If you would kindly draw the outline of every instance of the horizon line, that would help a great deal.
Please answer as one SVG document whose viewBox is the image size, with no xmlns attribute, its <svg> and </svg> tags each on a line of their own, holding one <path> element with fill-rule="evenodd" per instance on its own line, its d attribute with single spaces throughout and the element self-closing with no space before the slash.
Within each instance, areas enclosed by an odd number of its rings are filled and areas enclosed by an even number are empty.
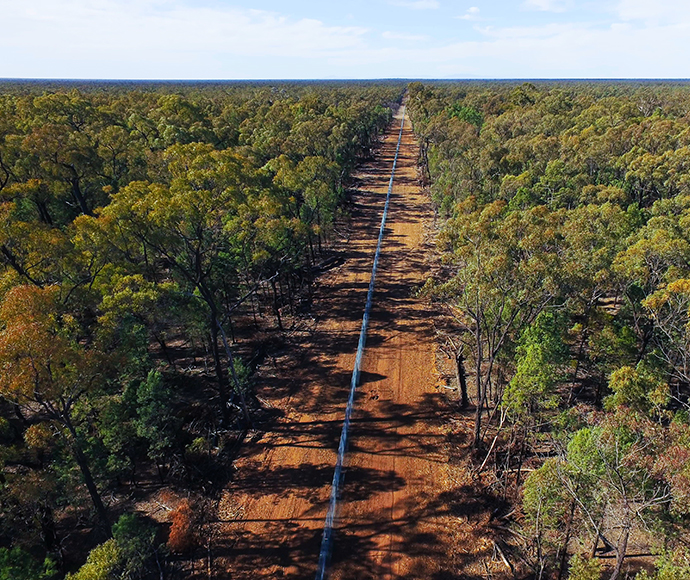
<svg viewBox="0 0 690 580">
<path fill-rule="evenodd" d="M 526 82 L 690 82 L 690 77 L 437 77 L 391 77 L 369 78 L 259 78 L 255 79 L 243 78 L 232 79 L 210 78 L 202 79 L 180 78 L 149 79 L 143 78 L 108 78 L 32 77 L 0 77 L 0 82 L 66 82 L 73 83 L 78 82 L 125 83 L 253 83 L 328 82 L 517 82 L 521 81 Z"/>
</svg>

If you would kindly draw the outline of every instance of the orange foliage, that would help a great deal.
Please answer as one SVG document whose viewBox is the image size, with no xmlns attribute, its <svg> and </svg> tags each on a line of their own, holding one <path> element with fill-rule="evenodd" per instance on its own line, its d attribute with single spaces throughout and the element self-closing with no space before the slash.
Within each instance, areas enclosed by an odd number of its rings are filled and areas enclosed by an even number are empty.
<svg viewBox="0 0 690 580">
<path fill-rule="evenodd" d="M 172 523 L 168 540 L 168 546 L 171 551 L 179 553 L 187 552 L 197 546 L 197 537 L 195 531 L 195 517 L 193 508 L 189 500 L 185 499 L 178 506 L 171 514 Z"/>
<path fill-rule="evenodd" d="M 53 433 L 49 425 L 43 423 L 30 426 L 24 433 L 24 439 L 28 447 L 32 448 L 41 449 L 47 447 L 53 438 Z"/>
<path fill-rule="evenodd" d="M 0 303 L 0 395 L 19 404 L 39 403 L 52 412 L 55 408 L 47 403 L 51 401 L 68 408 L 102 374 L 105 359 L 96 349 L 86 349 L 77 341 L 78 327 L 74 317 L 64 312 L 59 299 L 59 288 L 55 286 L 43 288 L 25 285 L 12 288 Z"/>
</svg>

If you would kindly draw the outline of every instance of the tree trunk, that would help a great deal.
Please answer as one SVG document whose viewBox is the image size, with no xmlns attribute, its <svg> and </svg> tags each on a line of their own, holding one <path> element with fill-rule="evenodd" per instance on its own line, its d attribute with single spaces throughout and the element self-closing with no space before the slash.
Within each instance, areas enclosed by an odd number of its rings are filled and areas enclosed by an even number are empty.
<svg viewBox="0 0 690 580">
<path fill-rule="evenodd" d="M 154 332 L 154 337 L 160 346 L 163 353 L 168 363 L 175 369 L 175 363 L 172 357 L 170 352 L 167 347 L 167 345 L 163 337 L 158 334 L 159 333 Z"/>
<path fill-rule="evenodd" d="M 278 303 L 278 296 L 277 292 L 276 283 L 272 278 L 271 283 L 273 294 L 273 307 L 279 329 L 282 331 L 284 330 L 281 319 L 280 310 Z"/>
<path fill-rule="evenodd" d="M 39 507 L 39 516 L 41 529 L 41 533 L 45 547 L 47 552 L 52 552 L 55 548 L 59 546 L 52 506 L 45 504 L 41 504 Z"/>
<path fill-rule="evenodd" d="M 518 493 L 521 480 L 522 469 L 526 448 L 526 442 L 527 428 L 525 425 L 522 429 L 517 469 L 515 485 L 516 497 Z"/>
<path fill-rule="evenodd" d="M 482 390 L 481 377 L 476 381 L 477 399 L 475 413 L 474 445 L 475 450 L 479 448 L 481 443 L 481 422 L 483 409 L 482 396 Z"/>
<path fill-rule="evenodd" d="M 461 395 L 461 409 L 466 409 L 469 404 L 469 401 L 467 389 L 466 375 L 464 365 L 464 357 L 462 351 L 459 349 L 456 353 L 455 357 L 456 367 L 456 376 Z"/>
<path fill-rule="evenodd" d="M 47 204 L 44 202 L 37 201 L 36 205 L 39 215 L 40 220 L 47 225 L 52 226 L 53 224 L 52 216 L 50 215 Z"/>
<path fill-rule="evenodd" d="M 81 191 L 81 188 L 79 184 L 79 177 L 74 177 L 69 181 L 72 186 L 72 194 L 74 198 L 78 205 L 79 203 L 79 208 L 84 215 L 93 215 L 93 212 L 89 208 L 89 207 L 86 203 L 86 199 Z"/>
<path fill-rule="evenodd" d="M 575 368 L 573 373 L 572 384 L 569 395 L 567 405 L 570 406 L 574 398 L 574 392 L 578 373 L 583 362 L 584 355 L 589 333 L 589 324 L 592 311 L 598 300 L 596 293 L 595 291 L 588 302 L 584 315 L 583 328 L 577 355 Z"/>
<path fill-rule="evenodd" d="M 477 347 L 475 369 L 476 399 L 475 420 L 474 439 L 473 448 L 479 449 L 481 442 L 481 421 L 483 409 L 483 391 L 481 371 L 483 354 L 481 340 L 481 331 L 479 321 L 477 321 L 477 327 L 475 331 L 475 338 Z"/>
<path fill-rule="evenodd" d="M 619 578 L 622 568 L 623 563 L 627 552 L 627 548 L 630 532 L 630 526 L 631 525 L 627 524 L 624 529 L 623 535 L 621 540 L 616 550 L 617 554 L 616 563 L 614 570 L 609 580 L 616 580 Z"/>
<path fill-rule="evenodd" d="M 15 403 L 13 406 L 15 415 L 20 421 L 23 425 L 27 426 L 28 425 L 28 421 L 24 416 L 19 405 Z"/>
<path fill-rule="evenodd" d="M 600 534 L 599 529 L 598 527 L 595 531 L 595 535 L 593 544 L 592 549 L 590 555 L 590 559 L 593 559 L 596 555 L 597 550 L 599 542 Z"/>
<path fill-rule="evenodd" d="M 228 361 L 229 368 L 231 373 L 235 389 L 240 399 L 246 424 L 250 426 L 252 425 L 251 417 L 247 406 L 245 397 L 238 379 L 234 362 L 234 358 L 228 344 L 226 335 L 219 321 L 216 321 L 221 334 Z"/>
<path fill-rule="evenodd" d="M 558 576 L 558 580 L 562 580 L 565 572 L 567 561 L 568 546 L 570 539 L 572 528 L 572 524 L 576 505 L 575 500 L 572 500 L 566 524 L 565 534 L 561 550 Z"/>
<path fill-rule="evenodd" d="M 228 324 L 229 324 L 231 340 L 232 344 L 237 344 L 237 340 L 236 339 L 234 325 L 231 316 L 228 316 Z"/>
<path fill-rule="evenodd" d="M 4 163 L 1 154 L 0 157 L 0 169 L 4 175 L 4 177 L 0 178 L 0 192 L 9 183 L 11 175 L 10 171 Z"/>
<path fill-rule="evenodd" d="M 215 370 L 220 398 L 223 421 L 227 426 L 229 420 L 228 397 L 227 392 L 218 343 L 218 332 L 217 319 L 214 312 L 212 312 L 210 333 L 212 354 L 214 361 Z"/>
<path fill-rule="evenodd" d="M 102 525 L 109 538 L 112 534 L 108 515 L 105 507 L 102 501 L 89 467 L 87 459 L 78 443 L 76 430 L 74 428 L 68 418 L 64 418 L 64 422 L 72 437 L 71 446 L 74 457 L 81 471 L 85 484 Z"/>
<path fill-rule="evenodd" d="M 603 516 L 599 524 L 596 528 L 596 532 L 594 542 L 591 553 L 590 558 L 591 559 L 595 558 L 598 548 L 600 538 L 603 542 L 605 547 L 609 552 L 615 550 L 615 548 L 601 532 L 601 527 L 603 524 Z"/>
<path fill-rule="evenodd" d="M 43 284 L 36 280 L 32 278 L 24 268 L 19 263 L 16 257 L 12 251 L 3 243 L 0 247 L 0 251 L 5 258 L 5 260 L 9 266 L 10 266 L 21 276 L 25 277 L 30 282 L 39 288 L 43 288 Z"/>
<path fill-rule="evenodd" d="M 641 344 L 636 357 L 636 365 L 640 363 L 644 357 L 648 346 L 651 339 L 653 335 L 652 329 L 645 329 L 641 340 Z"/>
</svg>

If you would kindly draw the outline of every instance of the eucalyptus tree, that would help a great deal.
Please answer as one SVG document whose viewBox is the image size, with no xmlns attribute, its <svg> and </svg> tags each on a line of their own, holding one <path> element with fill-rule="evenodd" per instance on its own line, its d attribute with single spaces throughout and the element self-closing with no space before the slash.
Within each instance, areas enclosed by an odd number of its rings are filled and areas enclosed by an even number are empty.
<svg viewBox="0 0 690 580">
<path fill-rule="evenodd" d="M 34 286 L 16 286 L 6 294 L 0 306 L 0 396 L 53 426 L 56 432 L 67 444 L 79 469 L 101 523 L 109 534 L 109 519 L 84 449 L 82 426 L 84 415 L 80 410 L 91 393 L 97 390 L 108 374 L 108 357 L 94 345 L 84 345 L 78 324 L 74 317 L 62 309 L 57 287 L 38 288 Z"/>
<path fill-rule="evenodd" d="M 552 215 L 544 206 L 523 212 L 509 212 L 504 201 L 481 206 L 472 198 L 458 205 L 456 216 L 447 222 L 441 235 L 440 242 L 447 265 L 443 279 L 432 285 L 431 291 L 448 305 L 456 318 L 461 338 L 468 347 L 474 360 L 475 400 L 474 446 L 479 447 L 482 441 L 482 414 L 488 404 L 487 393 L 492 385 L 496 386 L 496 373 L 499 357 L 507 351 L 522 329 L 531 323 L 558 295 L 558 238 L 554 236 L 555 226 Z"/>
<path fill-rule="evenodd" d="M 105 230 L 108 241 L 124 260 L 135 263 L 145 271 L 152 261 L 179 284 L 181 291 L 201 300 L 207 308 L 208 328 L 223 416 L 227 421 L 229 397 L 219 341 L 226 342 L 223 326 L 224 313 L 220 298 L 222 288 L 236 288 L 237 276 L 236 264 L 226 258 L 233 254 L 224 225 L 248 198 L 250 190 L 259 186 L 248 161 L 232 151 L 217 152 L 209 145 L 195 143 L 170 147 L 165 154 L 171 176 L 170 186 L 157 183 L 133 182 L 114 195 L 111 202 L 100 214 L 97 226 Z M 236 380 L 230 348 L 226 352 L 238 395 L 243 402 L 245 418 L 249 420 L 242 390 Z"/>
</svg>

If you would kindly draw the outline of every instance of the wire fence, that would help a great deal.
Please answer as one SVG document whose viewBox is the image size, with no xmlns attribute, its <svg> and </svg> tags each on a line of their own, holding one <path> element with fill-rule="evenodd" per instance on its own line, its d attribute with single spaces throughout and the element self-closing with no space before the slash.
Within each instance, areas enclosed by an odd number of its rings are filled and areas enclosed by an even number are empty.
<svg viewBox="0 0 690 580">
<path fill-rule="evenodd" d="M 340 487 L 343 479 L 343 465 L 347 447 L 350 424 L 366 341 L 366 337 L 371 307 L 373 300 L 375 281 L 389 207 L 405 119 L 405 106 L 403 112 L 393 165 L 386 198 L 370 280 L 351 382 L 349 395 L 339 444 L 330 497 L 329 506 L 325 522 L 317 569 L 316 580 L 325 580 L 332 549 L 333 537 L 333 528 L 335 520 Z"/>
</svg>

